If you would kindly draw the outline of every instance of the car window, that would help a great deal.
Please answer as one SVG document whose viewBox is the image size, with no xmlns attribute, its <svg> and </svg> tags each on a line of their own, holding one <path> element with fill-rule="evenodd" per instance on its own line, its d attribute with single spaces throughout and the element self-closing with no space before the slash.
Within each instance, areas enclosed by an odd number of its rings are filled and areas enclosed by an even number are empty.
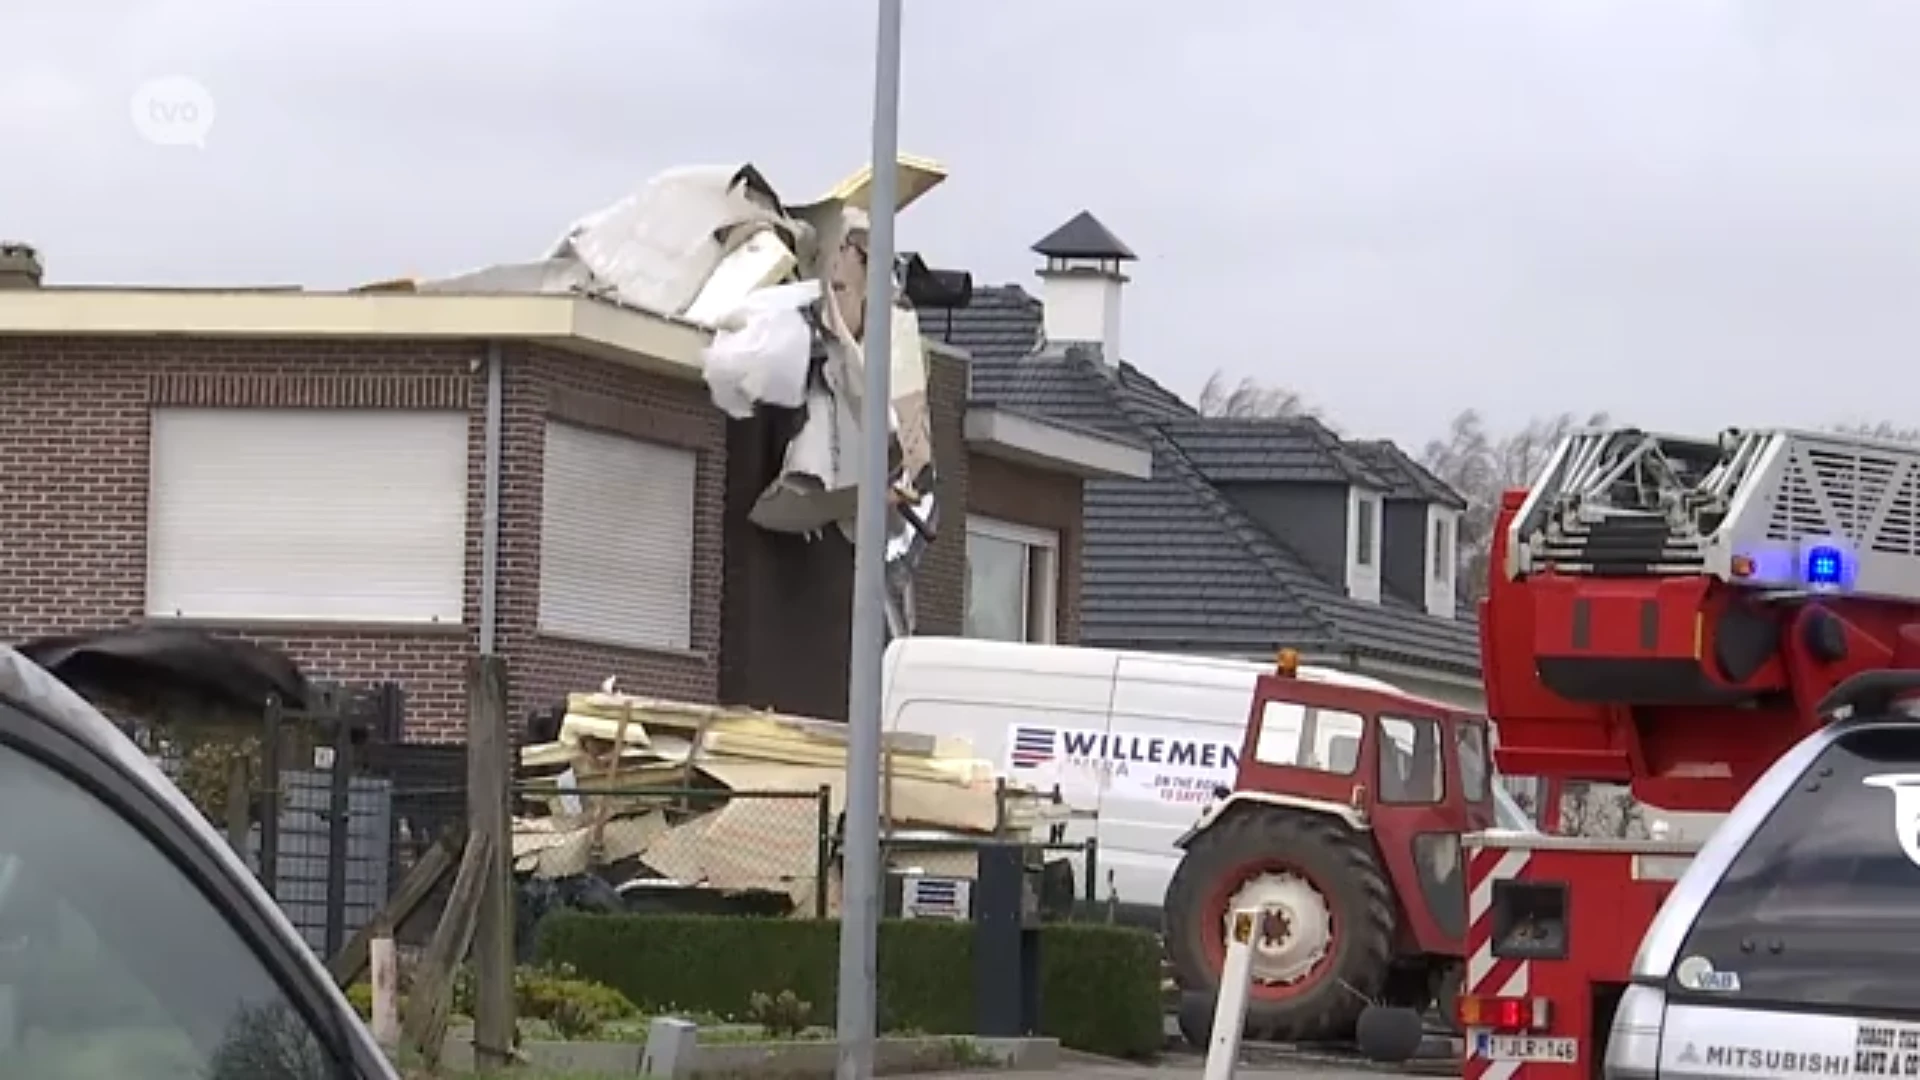
<svg viewBox="0 0 1920 1080">
<path fill-rule="evenodd" d="M 55 1080 L 123 1077 L 152 1080 L 332 1080 L 345 1076 L 320 1039 L 221 911 L 139 830 L 83 787 L 19 750 L 0 744 L 0 1076 Z"/>
<path fill-rule="evenodd" d="M 1468 802 L 1480 802 L 1488 797 L 1490 770 L 1485 726 L 1477 722 L 1457 724 L 1455 728 L 1456 750 L 1464 797 Z"/>
<path fill-rule="evenodd" d="M 1702 909 L 1678 955 L 1670 993 L 1724 1003 L 1730 1000 L 1791 1006 L 1920 1010 L 1920 803 L 1920 730 L 1880 730 L 1846 734 L 1823 752 L 1738 855 Z"/>
<path fill-rule="evenodd" d="M 1380 722 L 1379 780 L 1380 800 L 1392 803 L 1430 804 L 1440 802 L 1445 793 L 1444 768 L 1440 745 L 1439 724 L 1434 720 L 1381 717 Z"/>
</svg>

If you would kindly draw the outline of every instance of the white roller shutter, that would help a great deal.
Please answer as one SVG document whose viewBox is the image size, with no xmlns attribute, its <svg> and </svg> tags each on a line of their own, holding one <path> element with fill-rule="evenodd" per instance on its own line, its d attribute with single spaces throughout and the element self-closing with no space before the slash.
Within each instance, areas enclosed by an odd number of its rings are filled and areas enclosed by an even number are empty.
<svg viewBox="0 0 1920 1080">
<path fill-rule="evenodd" d="M 574 639 L 631 647 L 682 650 L 690 648 L 696 455 L 689 451 L 551 421 L 546 432 L 539 616 L 540 631 Z"/>
<path fill-rule="evenodd" d="M 464 413 L 382 410 L 161 408 L 152 412 L 147 604 L 151 615 L 240 620 L 302 620 L 383 623 L 458 623 L 461 619 L 466 556 L 468 419 Z"/>
</svg>

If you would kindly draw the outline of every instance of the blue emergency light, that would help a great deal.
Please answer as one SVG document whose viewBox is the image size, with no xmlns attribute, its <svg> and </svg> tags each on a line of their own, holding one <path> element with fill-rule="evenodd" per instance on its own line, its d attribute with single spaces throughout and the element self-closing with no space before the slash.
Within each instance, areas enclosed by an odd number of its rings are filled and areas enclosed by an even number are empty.
<svg viewBox="0 0 1920 1080">
<path fill-rule="evenodd" d="M 1809 549 L 1806 556 L 1806 580 L 1810 586 L 1840 586 L 1844 579 L 1844 557 L 1842 551 L 1835 547 L 1822 545 Z"/>
</svg>

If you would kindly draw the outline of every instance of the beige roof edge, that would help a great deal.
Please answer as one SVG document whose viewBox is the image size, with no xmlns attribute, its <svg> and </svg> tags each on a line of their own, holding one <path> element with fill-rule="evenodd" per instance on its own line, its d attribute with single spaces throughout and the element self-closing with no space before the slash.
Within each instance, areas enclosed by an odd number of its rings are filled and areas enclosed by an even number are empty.
<svg viewBox="0 0 1920 1080">
<path fill-rule="evenodd" d="M 50 288 L 0 290 L 0 338 L 20 336 L 401 339 L 465 339 L 533 342 L 680 379 L 699 379 L 710 331 L 690 323 L 594 299 L 572 295 Z"/>
</svg>

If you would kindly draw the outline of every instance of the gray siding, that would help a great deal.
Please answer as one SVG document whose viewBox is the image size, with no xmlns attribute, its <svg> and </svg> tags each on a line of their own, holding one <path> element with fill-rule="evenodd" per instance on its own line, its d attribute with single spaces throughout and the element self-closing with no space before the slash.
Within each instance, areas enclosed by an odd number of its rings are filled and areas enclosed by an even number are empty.
<svg viewBox="0 0 1920 1080">
<path fill-rule="evenodd" d="M 1347 568 L 1347 513 L 1348 487 L 1343 484 L 1308 483 L 1234 483 L 1217 485 L 1218 490 L 1250 518 L 1296 552 L 1323 578 L 1345 585 Z"/>
</svg>

